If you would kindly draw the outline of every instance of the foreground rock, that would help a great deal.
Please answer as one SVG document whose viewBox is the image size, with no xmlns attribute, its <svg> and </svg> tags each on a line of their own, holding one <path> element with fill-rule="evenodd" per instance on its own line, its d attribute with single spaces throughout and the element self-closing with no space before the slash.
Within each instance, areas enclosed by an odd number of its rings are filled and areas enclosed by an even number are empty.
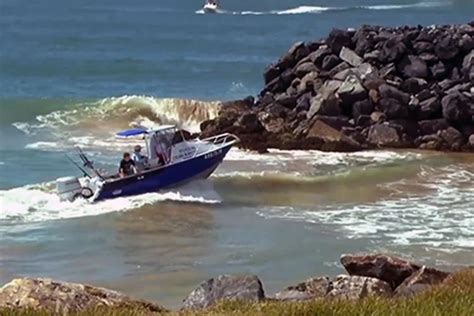
<svg viewBox="0 0 474 316">
<path fill-rule="evenodd" d="M 86 285 L 39 278 L 23 278 L 14 280 L 0 288 L 0 311 L 2 308 L 11 309 L 42 309 L 52 313 L 65 314 L 79 312 L 91 308 L 102 306 L 122 308 L 140 309 L 152 312 L 164 312 L 167 310 L 159 305 L 141 300 L 137 300 L 118 292 L 103 288 Z"/>
<path fill-rule="evenodd" d="M 382 296 L 389 297 L 393 295 L 392 289 L 388 283 L 376 278 L 357 276 L 340 275 L 334 280 L 332 286 L 332 290 L 328 293 L 328 297 L 343 299 L 349 299 L 351 300 L 362 299 L 369 296 Z"/>
<path fill-rule="evenodd" d="M 290 286 L 283 290 L 275 294 L 272 298 L 277 300 L 286 301 L 298 301 L 307 300 L 319 297 L 325 297 L 332 289 L 332 281 L 327 277 L 318 277 L 316 278 L 312 278 L 305 281 L 294 286 Z"/>
<path fill-rule="evenodd" d="M 264 86 L 255 103 L 250 97 L 241 102 L 244 106 L 224 105 L 217 119 L 204 122 L 201 129 L 204 136 L 226 132 L 233 132 L 242 139 L 241 146 L 263 152 L 270 147 L 285 149 L 317 149 L 329 151 L 351 151 L 375 148 L 413 148 L 455 151 L 474 151 L 474 22 L 462 25 L 426 27 L 397 27 L 363 26 L 355 31 L 333 30 L 326 39 L 309 43 L 298 42 L 275 63 L 269 66 L 264 73 Z"/>
<path fill-rule="evenodd" d="M 344 255 L 340 258 L 341 263 L 349 274 L 376 278 L 384 281 L 391 285 L 392 289 L 396 288 L 407 278 L 419 270 L 420 266 L 412 263 L 406 260 L 381 254 L 373 254 L 369 255 Z"/>
<path fill-rule="evenodd" d="M 210 279 L 202 283 L 183 301 L 183 309 L 202 309 L 213 305 L 223 300 L 232 300 L 257 302 L 263 300 L 265 297 L 262 284 L 258 277 L 253 275 L 236 276 L 230 275 L 222 275 L 218 277 Z"/>
<path fill-rule="evenodd" d="M 403 282 L 395 291 L 397 296 L 412 296 L 420 292 L 428 289 L 435 285 L 442 283 L 450 274 L 436 269 L 430 268 L 423 266 L 423 267 L 406 279 Z"/>
</svg>

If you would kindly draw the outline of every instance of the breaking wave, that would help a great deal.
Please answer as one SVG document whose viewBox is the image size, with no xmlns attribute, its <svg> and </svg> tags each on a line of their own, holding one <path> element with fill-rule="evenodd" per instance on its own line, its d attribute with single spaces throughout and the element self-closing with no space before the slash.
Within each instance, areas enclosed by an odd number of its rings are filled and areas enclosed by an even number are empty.
<svg viewBox="0 0 474 316">
<path fill-rule="evenodd" d="M 120 211 L 125 211 L 138 208 L 143 206 L 165 201 L 172 201 L 180 203 L 194 203 L 213 204 L 220 203 L 219 200 L 207 198 L 199 195 L 195 196 L 187 193 L 181 190 L 161 193 L 150 193 L 129 197 L 122 197 L 95 203 L 90 203 L 84 200 L 79 199 L 73 202 L 61 202 L 54 190 L 54 184 L 50 182 L 46 183 L 26 186 L 7 190 L 0 190 L 0 221 L 5 220 L 9 222 L 17 222 L 28 223 L 62 219 L 75 218 L 87 216 L 93 216 Z"/>
<path fill-rule="evenodd" d="M 415 8 L 424 8 L 439 7 L 449 5 L 449 3 L 432 1 L 426 1 L 412 4 L 388 5 L 370 5 L 331 7 L 333 6 L 314 6 L 306 5 L 282 10 L 260 11 L 229 11 L 221 10 L 215 13 L 221 14 L 244 15 L 285 15 L 308 14 L 318 14 L 331 11 L 340 11 L 363 10 L 395 10 Z M 195 14 L 205 14 L 204 10 L 198 10 Z"/>
<path fill-rule="evenodd" d="M 220 102 L 210 102 L 182 99 L 163 99 L 146 96 L 126 96 L 106 98 L 96 102 L 76 104 L 65 110 L 59 110 L 43 115 L 38 115 L 33 122 L 16 122 L 12 124 L 17 128 L 27 134 L 36 134 L 42 132 L 55 132 L 68 133 L 72 129 L 86 131 L 96 130 L 101 131 L 139 125 L 147 127 L 163 124 L 176 124 L 183 128 L 193 132 L 199 131 L 199 125 L 202 121 L 214 118 L 219 110 Z"/>
</svg>

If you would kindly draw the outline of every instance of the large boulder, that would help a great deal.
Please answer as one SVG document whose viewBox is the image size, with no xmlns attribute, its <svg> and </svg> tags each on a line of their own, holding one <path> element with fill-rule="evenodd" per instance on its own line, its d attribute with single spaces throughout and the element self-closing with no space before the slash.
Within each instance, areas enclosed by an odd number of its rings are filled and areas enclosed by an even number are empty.
<svg viewBox="0 0 474 316">
<path fill-rule="evenodd" d="M 263 131 L 264 129 L 258 118 L 257 114 L 250 112 L 242 115 L 234 124 L 234 125 L 240 132 L 245 133 L 258 133 Z"/>
<path fill-rule="evenodd" d="M 343 299 L 356 300 L 371 296 L 391 297 L 393 293 L 392 289 L 388 283 L 376 278 L 361 276 L 356 276 L 340 275 L 333 280 L 331 290 L 327 296 L 332 298 Z"/>
<path fill-rule="evenodd" d="M 352 45 L 352 37 L 353 33 L 351 32 L 337 29 L 333 29 L 330 33 L 326 41 L 327 45 L 330 47 L 334 54 L 339 54 L 342 49 L 344 46 L 349 47 Z"/>
<path fill-rule="evenodd" d="M 345 255 L 341 256 L 341 263 L 349 274 L 352 275 L 366 276 L 376 278 L 384 281 L 391 285 L 393 290 L 397 287 L 408 277 L 420 269 L 420 266 L 406 260 L 381 254 L 375 254 L 373 255 Z"/>
<path fill-rule="evenodd" d="M 273 299 L 284 301 L 299 301 L 311 299 L 319 297 L 325 297 L 332 289 L 332 284 L 331 280 L 327 277 L 318 277 L 314 278 L 311 278 L 303 282 L 293 286 L 290 286 L 272 296 Z"/>
<path fill-rule="evenodd" d="M 399 100 L 392 98 L 384 98 L 379 101 L 378 107 L 382 110 L 386 117 L 390 119 L 405 118 L 408 116 L 408 107 L 400 102 Z"/>
<path fill-rule="evenodd" d="M 345 152 L 350 151 L 360 150 L 361 146 L 358 142 L 344 134 L 340 131 L 325 123 L 321 119 L 316 119 L 312 124 L 309 129 L 306 138 L 310 140 L 319 140 L 321 145 L 320 149 L 324 151 L 341 151 Z"/>
<path fill-rule="evenodd" d="M 429 98 L 420 102 L 419 103 L 417 109 L 417 118 L 423 120 L 424 120 L 439 116 L 441 113 L 441 103 L 437 96 L 436 96 Z"/>
<path fill-rule="evenodd" d="M 331 115 L 336 116 L 341 114 L 340 101 L 336 96 L 335 92 L 338 90 L 342 83 L 342 82 L 334 80 L 330 80 L 325 82 L 323 86 L 318 90 L 318 94 L 310 101 L 311 105 L 307 115 L 308 119 L 311 119 L 315 114 L 324 115 Z"/>
<path fill-rule="evenodd" d="M 135 310 L 140 309 L 150 312 L 167 312 L 165 308 L 157 304 L 132 298 L 122 293 L 99 287 L 88 285 L 59 281 L 43 278 L 22 278 L 15 279 L 0 288 L 0 310 L 5 309 L 19 309 L 42 310 L 52 314 L 64 314 L 77 313 L 89 309 L 93 309 L 97 307 L 104 306 Z"/>
<path fill-rule="evenodd" d="M 441 105 L 442 103 L 442 109 L 443 117 L 449 121 L 458 123 L 471 122 L 472 120 L 472 115 L 470 111 L 470 106 L 468 98 L 461 93 L 457 91 L 452 93 L 451 93 L 442 98 Z"/>
<path fill-rule="evenodd" d="M 400 59 L 405 53 L 407 49 L 405 45 L 398 36 L 393 36 L 386 40 L 383 44 L 379 56 L 379 61 L 383 63 L 387 63 L 396 61 Z"/>
<path fill-rule="evenodd" d="M 451 274 L 433 268 L 429 268 L 425 266 L 423 266 L 406 279 L 396 288 L 395 293 L 398 296 L 412 296 L 424 290 L 430 289 L 433 286 L 441 283 Z"/>
<path fill-rule="evenodd" d="M 350 106 L 356 102 L 366 99 L 367 96 L 367 92 L 356 75 L 349 75 L 342 84 L 337 91 L 339 97 L 344 105 Z"/>
<path fill-rule="evenodd" d="M 307 74 L 311 72 L 317 72 L 318 70 L 314 63 L 310 62 L 305 62 L 307 63 L 303 63 L 296 67 L 295 71 L 295 75 L 300 78 L 304 77 Z"/>
<path fill-rule="evenodd" d="M 346 62 L 350 65 L 354 67 L 358 67 L 359 66 L 363 63 L 363 59 L 353 51 L 350 49 L 346 47 L 343 47 L 341 50 L 339 55 L 340 59 Z"/>
<path fill-rule="evenodd" d="M 231 300 L 257 302 L 263 300 L 265 297 L 262 283 L 256 275 L 244 275 L 240 276 L 232 275 L 222 275 L 215 278 L 210 279 L 202 283 L 183 300 L 183 309 L 202 309 L 213 305 L 223 300 Z"/>
</svg>

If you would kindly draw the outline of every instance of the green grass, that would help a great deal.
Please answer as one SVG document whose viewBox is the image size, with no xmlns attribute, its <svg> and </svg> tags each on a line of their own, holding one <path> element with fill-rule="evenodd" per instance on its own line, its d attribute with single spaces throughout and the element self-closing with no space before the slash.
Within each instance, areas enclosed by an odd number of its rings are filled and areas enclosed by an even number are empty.
<svg viewBox="0 0 474 316">
<path fill-rule="evenodd" d="M 270 301 L 259 303 L 231 302 L 222 302 L 216 306 L 204 311 L 171 312 L 162 315 L 190 316 L 195 315 L 263 315 L 267 316 L 292 315 L 315 315 L 322 316 L 326 315 L 357 316 L 409 316 L 428 315 L 439 316 L 443 315 L 450 316 L 474 316 L 474 269 L 471 268 L 454 274 L 447 282 L 428 291 L 423 292 L 412 298 L 379 298 L 373 297 L 358 301 L 331 300 L 323 299 L 301 302 L 290 302 L 286 303 Z M 138 309 L 123 309 L 100 307 L 73 315 L 90 316 L 157 315 Z M 2 311 L 0 315 L 25 316 L 37 316 L 49 315 L 48 313 L 39 311 L 26 310 L 10 312 Z"/>
</svg>

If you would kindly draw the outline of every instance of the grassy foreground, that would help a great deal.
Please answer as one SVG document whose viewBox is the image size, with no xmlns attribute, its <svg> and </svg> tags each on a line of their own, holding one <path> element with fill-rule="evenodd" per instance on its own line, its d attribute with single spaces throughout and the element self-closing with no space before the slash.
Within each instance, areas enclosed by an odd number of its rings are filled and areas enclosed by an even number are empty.
<svg viewBox="0 0 474 316">
<path fill-rule="evenodd" d="M 414 297 L 403 299 L 378 298 L 372 297 L 356 302 L 337 300 L 327 300 L 321 299 L 312 301 L 283 303 L 270 301 L 261 303 L 224 302 L 208 310 L 196 312 L 171 312 L 163 315 L 180 315 L 184 316 L 199 315 L 266 315 L 272 316 L 283 315 L 339 315 L 343 316 L 356 315 L 381 315 L 406 316 L 423 315 L 470 316 L 474 315 L 474 269 L 472 268 L 456 273 L 446 282 Z M 156 315 L 142 310 L 100 307 L 72 315 L 89 316 Z M 24 316 L 49 315 L 49 313 L 40 311 L 0 311 L 0 315 Z"/>
</svg>

